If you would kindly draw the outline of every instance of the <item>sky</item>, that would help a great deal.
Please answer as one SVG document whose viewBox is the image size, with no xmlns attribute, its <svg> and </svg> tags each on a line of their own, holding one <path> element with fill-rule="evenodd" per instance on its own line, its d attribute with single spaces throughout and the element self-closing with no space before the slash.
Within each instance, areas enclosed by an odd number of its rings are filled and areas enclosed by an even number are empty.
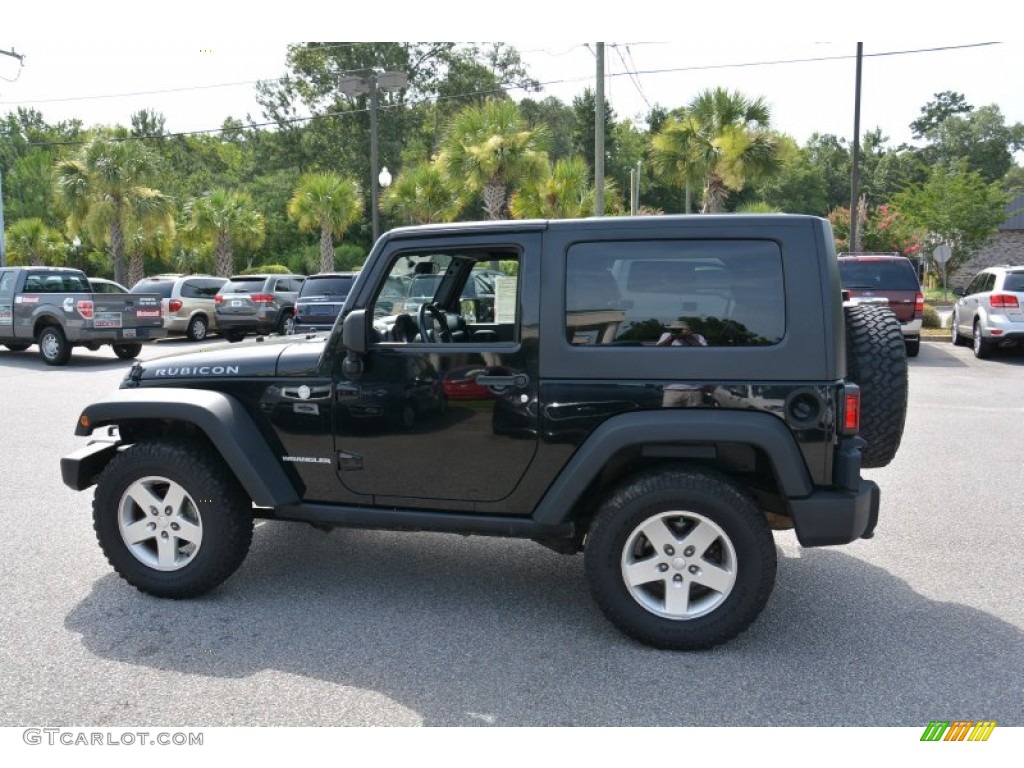
<svg viewBox="0 0 1024 768">
<path fill-rule="evenodd" d="M 717 31 L 725 22 L 716 6 L 681 17 L 678 3 L 646 2 L 642 18 L 632 18 L 619 3 L 620 17 L 599 9 L 583 24 L 577 11 L 532 0 L 514 2 L 515 13 L 501 17 L 499 25 L 480 23 L 479 3 L 444 0 L 420 23 L 426 5 L 391 0 L 382 28 L 400 38 L 488 40 L 500 30 L 521 53 L 532 77 L 545 84 L 542 93 L 512 92 L 513 98 L 555 96 L 568 103 L 596 81 L 595 46 L 582 38 L 606 39 L 606 96 L 617 117 L 640 122 L 653 104 L 671 108 L 682 106 L 701 90 L 720 86 L 768 101 L 774 127 L 803 143 L 815 132 L 850 138 L 853 134 L 856 42 L 818 40 L 869 35 L 897 42 L 864 42 L 861 109 L 861 133 L 879 126 L 894 146 L 912 140 L 908 126 L 938 91 L 960 91 L 971 105 L 998 104 L 1008 122 L 1024 122 L 1024 42 L 987 43 L 1000 28 L 1020 28 L 1024 11 L 1003 9 L 980 13 L 991 0 L 975 0 L 970 18 L 943 21 L 940 9 L 895 11 L 896 4 L 861 0 L 849 22 L 835 12 L 830 19 L 819 3 L 777 0 L 774 6 L 731 0 L 727 9 L 748 22 L 724 35 Z M 177 0 L 174 14 L 141 17 L 138 4 L 95 0 L 87 6 L 79 3 L 13 5 L 0 14 L 0 49 L 25 54 L 24 62 L 0 54 L 0 115 L 22 106 L 38 109 L 49 122 L 78 117 L 86 124 L 130 124 L 130 114 L 146 107 L 162 113 L 171 132 L 217 129 L 226 117 L 264 119 L 255 97 L 254 81 L 283 76 L 287 42 L 327 38 L 367 39 L 371 18 L 344 4 L 288 3 L 293 13 L 285 17 L 282 3 L 250 2 L 242 15 L 216 3 Z M 804 37 L 802 43 L 780 39 L 770 30 L 781 25 L 789 37 Z M 680 16 L 669 23 L 651 24 L 659 13 Z M 696 42 L 655 42 L 657 34 Z M 307 8 L 316 8 L 318 24 L 310 24 Z"/>
</svg>

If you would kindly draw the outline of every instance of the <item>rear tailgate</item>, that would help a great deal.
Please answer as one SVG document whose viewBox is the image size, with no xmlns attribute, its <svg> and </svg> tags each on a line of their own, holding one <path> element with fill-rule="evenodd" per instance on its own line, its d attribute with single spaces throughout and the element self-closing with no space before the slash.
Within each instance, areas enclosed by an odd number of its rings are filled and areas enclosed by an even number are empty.
<svg viewBox="0 0 1024 768">
<path fill-rule="evenodd" d="M 118 330 L 120 338 L 153 338 L 153 329 L 163 329 L 163 313 L 160 294 L 133 294 L 92 294 L 93 307 L 92 328 L 98 330 Z"/>
</svg>

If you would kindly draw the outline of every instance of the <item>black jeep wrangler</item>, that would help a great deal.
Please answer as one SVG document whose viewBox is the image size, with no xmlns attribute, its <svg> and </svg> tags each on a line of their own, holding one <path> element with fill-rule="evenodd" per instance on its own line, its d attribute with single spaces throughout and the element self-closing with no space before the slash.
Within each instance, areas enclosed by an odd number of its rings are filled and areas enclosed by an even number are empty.
<svg viewBox="0 0 1024 768">
<path fill-rule="evenodd" d="M 581 551 L 592 594 L 607 617 L 626 633 L 657 648 L 707 648 L 739 634 L 759 615 L 773 587 L 777 561 L 772 529 L 793 528 L 803 546 L 837 545 L 872 536 L 879 511 L 879 490 L 860 470 L 889 463 L 900 443 L 907 402 L 907 362 L 899 323 L 887 308 L 869 306 L 844 308 L 830 225 L 820 218 L 782 215 L 704 215 L 439 225 L 391 230 L 376 243 L 329 337 L 287 337 L 134 364 L 116 393 L 83 409 L 76 434 L 108 428 L 109 437 L 61 460 L 64 482 L 78 491 L 97 484 L 92 514 L 100 545 L 116 572 L 143 592 L 177 599 L 214 589 L 237 569 L 249 549 L 254 517 L 308 522 L 320 527 L 348 526 L 522 537 L 571 555 Z M 433 296 L 405 305 L 403 288 L 425 273 L 435 276 Z M 482 308 L 473 280 L 483 270 L 493 277 L 493 293 Z"/>
</svg>

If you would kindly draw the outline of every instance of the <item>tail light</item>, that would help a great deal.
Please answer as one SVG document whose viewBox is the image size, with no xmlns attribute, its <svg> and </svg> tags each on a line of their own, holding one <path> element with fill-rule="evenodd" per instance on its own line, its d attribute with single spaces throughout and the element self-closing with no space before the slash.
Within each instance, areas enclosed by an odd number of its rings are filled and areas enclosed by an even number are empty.
<svg viewBox="0 0 1024 768">
<path fill-rule="evenodd" d="M 842 425 L 841 432 L 846 435 L 855 435 L 859 433 L 861 410 L 861 395 L 859 387 L 853 384 L 845 384 L 843 394 L 843 408 L 841 421 Z"/>
<path fill-rule="evenodd" d="M 78 312 L 83 318 L 89 320 L 94 318 L 94 303 L 90 300 L 78 300 L 76 306 Z"/>
<path fill-rule="evenodd" d="M 172 313 L 176 313 L 182 309 L 183 303 L 181 300 L 175 299 L 171 299 L 168 304 L 168 310 Z"/>
<path fill-rule="evenodd" d="M 919 315 L 923 314 L 924 310 L 924 298 L 923 293 L 918 292 L 916 296 L 915 303 L 915 314 Z"/>
<path fill-rule="evenodd" d="M 253 302 L 257 304 L 269 304 L 273 302 L 274 298 L 272 294 L 259 293 L 257 294 L 252 294 L 250 297 Z"/>
<path fill-rule="evenodd" d="M 1012 294 L 992 294 L 989 299 L 991 308 L 1010 309 L 1019 309 L 1019 302 L 1017 296 Z"/>
<path fill-rule="evenodd" d="M 223 301 L 223 296 L 219 294 L 215 294 L 214 300 L 215 304 L 221 304 Z"/>
</svg>

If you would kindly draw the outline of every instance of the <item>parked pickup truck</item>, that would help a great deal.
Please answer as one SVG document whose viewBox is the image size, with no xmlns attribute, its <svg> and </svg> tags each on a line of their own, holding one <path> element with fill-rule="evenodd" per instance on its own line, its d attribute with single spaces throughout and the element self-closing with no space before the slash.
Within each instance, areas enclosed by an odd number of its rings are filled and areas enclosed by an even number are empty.
<svg viewBox="0 0 1024 768">
<path fill-rule="evenodd" d="M 828 221 L 816 217 L 775 215 L 700 215 L 468 223 L 395 229 L 377 240 L 328 338 L 291 336 L 136 363 L 114 393 L 82 409 L 75 433 L 101 437 L 61 461 L 64 483 L 79 491 L 96 485 L 92 514 L 99 543 L 115 571 L 149 595 L 185 599 L 213 589 L 237 569 L 250 547 L 254 517 L 308 522 L 320 528 L 360 527 L 530 538 L 562 554 L 583 553 L 583 568 L 598 607 L 626 634 L 659 648 L 694 649 L 714 646 L 742 632 L 762 612 L 776 580 L 775 530 L 793 529 L 803 547 L 842 545 L 873 536 L 879 517 L 881 491 L 860 470 L 888 465 L 900 445 L 907 405 L 907 359 L 899 322 L 886 306 L 842 307 L 839 270 Z M 389 288 L 423 273 L 437 279 L 414 313 L 388 295 Z M 483 314 L 470 299 L 476 274 L 493 269 L 493 309 Z M 393 575 L 380 568 L 352 588 L 374 589 L 373 601 L 386 601 Z M 789 568 L 785 600 L 814 600 L 813 593 L 797 594 L 810 577 Z M 579 579 L 556 588 L 575 596 Z M 697 347 L 685 341 L 687 332 L 704 340 Z M 453 574 L 473 564 L 451 563 Z"/>
<path fill-rule="evenodd" d="M 126 294 L 94 293 L 85 274 L 77 269 L 44 267 L 10 267 L 0 269 L 0 343 L 13 351 L 22 351 L 37 343 L 42 359 L 49 365 L 59 366 L 68 363 L 73 346 L 84 346 L 94 350 L 105 344 L 110 344 L 118 358 L 133 359 L 141 352 L 141 342 L 165 336 L 159 294 Z"/>
</svg>

